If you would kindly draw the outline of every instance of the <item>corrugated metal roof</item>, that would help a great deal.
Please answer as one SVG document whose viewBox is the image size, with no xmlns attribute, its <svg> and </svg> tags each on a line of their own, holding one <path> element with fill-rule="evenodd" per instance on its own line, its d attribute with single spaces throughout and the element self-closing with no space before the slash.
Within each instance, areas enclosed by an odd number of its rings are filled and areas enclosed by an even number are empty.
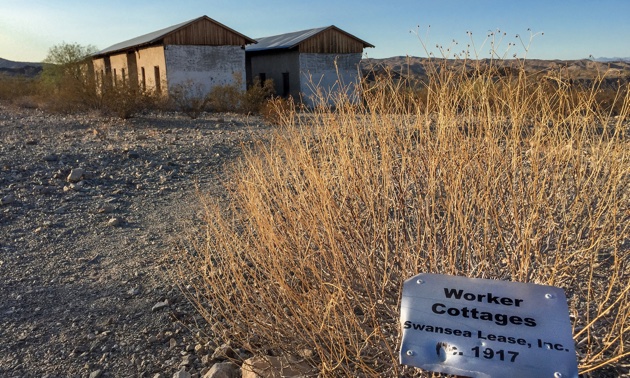
<svg viewBox="0 0 630 378">
<path fill-rule="evenodd" d="M 363 43 L 364 47 L 374 47 L 374 46 L 340 29 L 333 25 L 330 26 L 322 27 L 299 31 L 267 37 L 257 38 L 258 44 L 246 46 L 246 51 L 250 52 L 277 49 L 290 49 L 296 47 L 302 42 L 328 29 L 334 29 L 355 39 Z"/>
<path fill-rule="evenodd" d="M 329 27 L 322 27 L 288 33 L 279 35 L 257 38 L 258 44 L 247 46 L 245 51 L 254 51 L 274 49 L 289 49 L 298 45 L 303 41 L 327 29 Z"/>
<path fill-rule="evenodd" d="M 94 54 L 95 57 L 110 54 L 114 52 L 126 50 L 132 48 L 151 44 L 157 42 L 169 34 L 192 23 L 202 19 L 206 19 L 219 25 L 241 36 L 251 43 L 257 42 L 212 19 L 207 16 L 203 16 L 188 21 L 165 28 L 125 41 L 113 45 Z"/>
</svg>

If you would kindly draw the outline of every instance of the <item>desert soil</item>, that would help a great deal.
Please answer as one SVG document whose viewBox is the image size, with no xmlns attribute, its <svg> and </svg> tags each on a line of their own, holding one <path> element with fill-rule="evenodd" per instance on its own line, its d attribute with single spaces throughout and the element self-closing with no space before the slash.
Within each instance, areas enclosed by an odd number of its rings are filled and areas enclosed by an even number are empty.
<svg viewBox="0 0 630 378">
<path fill-rule="evenodd" d="M 212 354 L 215 347 L 203 337 L 203 322 L 167 273 L 172 267 L 168 257 L 180 237 L 200 223 L 199 192 L 222 196 L 221 184 L 227 164 L 238 157 L 244 143 L 264 139 L 271 129 L 258 118 L 233 115 L 206 114 L 194 120 L 180 114 L 168 113 L 145 114 L 128 120 L 105 118 L 95 114 L 53 115 L 34 109 L 22 109 L 0 104 L 0 377 L 53 377 L 82 376 L 89 377 L 156 376 L 169 377 L 183 368 L 194 376 L 202 376 L 214 362 Z"/>
</svg>

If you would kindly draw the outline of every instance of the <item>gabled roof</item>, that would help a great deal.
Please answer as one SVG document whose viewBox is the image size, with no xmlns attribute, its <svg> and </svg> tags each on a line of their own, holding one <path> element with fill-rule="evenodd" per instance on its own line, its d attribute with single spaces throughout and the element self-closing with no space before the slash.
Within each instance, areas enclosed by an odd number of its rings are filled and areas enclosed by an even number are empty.
<svg viewBox="0 0 630 378">
<path fill-rule="evenodd" d="M 154 44 L 158 42 L 168 35 L 178 30 L 196 22 L 204 19 L 216 24 L 237 35 L 241 36 L 248 43 L 256 43 L 256 41 L 204 15 L 205 16 L 200 17 L 178 24 L 162 29 L 125 41 L 113 45 L 98 52 L 93 55 L 94 57 L 106 55 L 116 52 L 144 46 Z"/>
<path fill-rule="evenodd" d="M 296 47 L 301 43 L 315 36 L 320 33 L 330 29 L 335 30 L 362 43 L 364 47 L 374 47 L 374 46 L 340 29 L 333 25 L 329 26 L 316 28 L 301 31 L 293 32 L 279 35 L 257 38 L 258 44 L 246 46 L 246 51 L 250 52 L 277 49 L 291 49 Z"/>
</svg>

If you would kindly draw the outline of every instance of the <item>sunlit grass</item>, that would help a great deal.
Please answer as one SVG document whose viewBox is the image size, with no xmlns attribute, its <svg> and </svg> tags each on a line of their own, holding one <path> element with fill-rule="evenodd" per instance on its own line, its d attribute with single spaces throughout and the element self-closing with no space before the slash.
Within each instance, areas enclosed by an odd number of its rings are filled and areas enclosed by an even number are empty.
<svg viewBox="0 0 630 378">
<path fill-rule="evenodd" d="M 437 61 L 429 82 L 421 91 L 386 76 L 364 86 L 362 104 L 353 104 L 341 95 L 334 111 L 324 106 L 302 114 L 285 105 L 277 118 L 282 123 L 269 141 L 249 150 L 226 182 L 230 193 L 229 206 L 221 206 L 214 198 L 205 198 L 206 228 L 181 255 L 181 279 L 216 336 L 230 340 L 257 354 L 297 354 L 305 348 L 315 352 L 308 360 L 326 376 L 422 376 L 420 371 L 398 365 L 399 301 L 403 280 L 420 272 L 448 274 L 560 286 L 567 293 L 581 372 L 621 372 L 630 352 L 630 272 L 630 143 L 627 119 L 630 105 L 627 89 L 616 98 L 621 112 L 616 118 L 596 103 L 597 82 L 591 89 L 579 91 L 564 85 L 562 76 L 543 81 L 531 77 L 517 63 L 507 75 L 499 75 L 490 67 L 444 71 Z"/>
</svg>

